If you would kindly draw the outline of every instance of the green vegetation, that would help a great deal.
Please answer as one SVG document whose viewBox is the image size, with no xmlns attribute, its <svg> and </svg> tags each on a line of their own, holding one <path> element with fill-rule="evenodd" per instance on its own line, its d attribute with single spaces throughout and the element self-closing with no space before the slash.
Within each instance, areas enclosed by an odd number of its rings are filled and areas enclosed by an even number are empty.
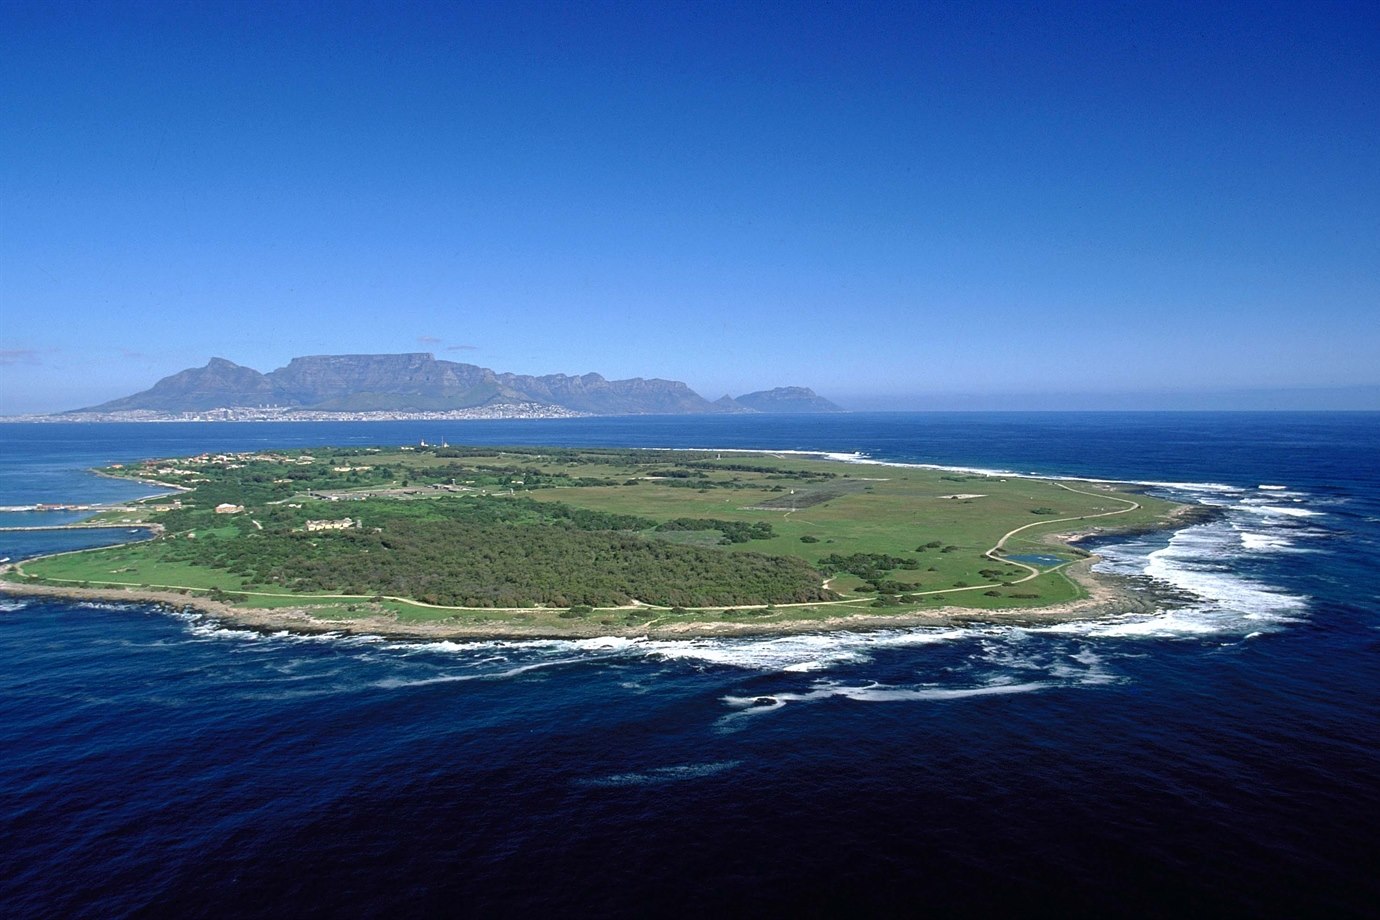
<svg viewBox="0 0 1380 920">
<path fill-rule="evenodd" d="M 636 600 L 662 606 L 720 606 L 754 600 L 801 602 L 828 599 L 817 574 L 801 560 L 755 554 L 735 554 L 647 539 L 632 531 L 600 527 L 599 516 L 583 511 L 579 527 L 561 513 L 542 523 L 485 523 L 486 514 L 447 519 L 378 516 L 376 529 L 297 533 L 286 529 L 241 534 L 229 539 L 210 536 L 168 542 L 162 549 L 162 560 L 227 571 L 251 584 L 302 593 L 399 596 L 434 605 L 461 607 L 512 607 L 623 606 Z M 478 498 L 462 504 L 480 508 L 499 500 Z M 629 516 L 605 516 L 609 521 L 626 522 Z M 561 506 L 548 506 L 548 511 L 565 512 Z"/>
<path fill-rule="evenodd" d="M 971 494 L 952 495 L 954 475 L 916 468 L 865 466 L 799 457 L 695 451 L 423 446 L 223 455 L 155 461 L 107 472 L 189 488 L 177 496 L 147 500 L 133 519 L 163 526 L 159 540 L 32 560 L 8 576 L 62 585 L 122 586 L 190 591 L 253 607 L 320 604 L 319 616 L 346 618 L 370 614 L 474 624 L 512 622 L 625 625 L 713 620 L 752 623 L 820 619 L 874 608 L 906 613 L 948 605 L 985 610 L 1036 607 L 1073 599 L 1083 591 L 1065 569 L 1087 553 L 1053 540 L 1054 535 L 1098 526 L 1154 528 L 1173 504 L 1104 485 L 963 475 Z M 1002 557 L 1029 552 L 1065 561 L 1037 568 Z"/>
</svg>

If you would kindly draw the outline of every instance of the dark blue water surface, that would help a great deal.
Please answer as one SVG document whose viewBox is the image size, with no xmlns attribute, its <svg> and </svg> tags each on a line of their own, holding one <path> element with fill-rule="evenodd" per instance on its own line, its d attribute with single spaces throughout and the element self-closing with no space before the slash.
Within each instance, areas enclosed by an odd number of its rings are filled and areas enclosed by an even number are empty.
<svg viewBox="0 0 1380 920">
<path fill-rule="evenodd" d="M 91 527 L 79 529 L 45 529 L 33 531 L 0 531 L 0 559 L 19 560 L 30 557 L 119 544 L 149 538 L 149 531 L 144 529 Z M 10 515 L 0 515 L 1 527 Z"/>
<path fill-rule="evenodd" d="M 1364 916 L 1380 897 L 1372 863 L 1380 817 L 1380 416 L 1373 414 L 1037 414 L 1033 413 L 602 419 L 453 423 L 0 425 L 0 505 L 128 499 L 146 490 L 82 473 L 90 465 L 225 449 L 428 441 L 866 451 L 873 459 L 1157 482 L 1162 493 L 1223 508 L 1219 521 L 1103 545 L 1104 568 L 1173 586 L 1188 602 L 1174 608 L 1041 628 L 993 626 L 697 641 L 408 642 L 253 633 L 150 607 L 0 599 L 0 916 L 765 915 Z M 10 531 L 0 556 L 50 551 Z"/>
</svg>

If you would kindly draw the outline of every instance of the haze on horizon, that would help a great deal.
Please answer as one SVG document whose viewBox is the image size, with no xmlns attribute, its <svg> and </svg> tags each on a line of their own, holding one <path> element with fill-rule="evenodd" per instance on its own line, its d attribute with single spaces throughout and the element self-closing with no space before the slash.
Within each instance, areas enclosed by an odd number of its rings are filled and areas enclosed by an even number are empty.
<svg viewBox="0 0 1380 920">
<path fill-rule="evenodd" d="M 850 408 L 1380 408 L 1380 8 L 1368 3 L 960 5 L 722 4 L 58 4 L 0 1 L 0 414 L 66 410 L 129 394 L 216 355 L 268 372 L 300 354 L 422 352 L 519 374 L 584 373 L 681 379 L 706 397 L 799 383 Z"/>
</svg>

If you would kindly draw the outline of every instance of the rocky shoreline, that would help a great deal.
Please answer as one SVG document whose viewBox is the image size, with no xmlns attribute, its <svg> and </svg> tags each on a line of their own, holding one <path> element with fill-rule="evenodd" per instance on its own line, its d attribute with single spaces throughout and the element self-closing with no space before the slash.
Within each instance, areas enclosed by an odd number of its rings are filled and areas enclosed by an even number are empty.
<svg viewBox="0 0 1380 920">
<path fill-rule="evenodd" d="M 142 588 L 85 588 L 0 581 L 0 594 L 104 603 L 151 605 L 177 611 L 195 611 L 222 625 L 268 633 L 283 631 L 304 634 L 369 635 L 402 640 L 582 639 L 602 637 L 668 639 L 745 636 L 773 636 L 838 631 L 862 631 L 914 627 L 986 624 L 1033 625 L 1091 619 L 1109 615 L 1150 612 L 1167 598 L 1136 589 L 1127 578 L 1094 574 L 1089 570 L 1097 557 L 1091 556 L 1070 565 L 1065 571 L 1088 591 L 1087 597 L 1051 606 L 999 611 L 944 606 L 930 611 L 893 614 L 862 612 L 819 619 L 789 619 L 789 612 L 779 614 L 783 619 L 736 622 L 708 619 L 659 624 L 617 625 L 573 619 L 556 630 L 545 624 L 515 622 L 467 624 L 446 621 L 408 622 L 380 613 L 346 619 L 327 619 L 313 616 L 309 607 L 247 608 L 196 595 Z"/>
</svg>

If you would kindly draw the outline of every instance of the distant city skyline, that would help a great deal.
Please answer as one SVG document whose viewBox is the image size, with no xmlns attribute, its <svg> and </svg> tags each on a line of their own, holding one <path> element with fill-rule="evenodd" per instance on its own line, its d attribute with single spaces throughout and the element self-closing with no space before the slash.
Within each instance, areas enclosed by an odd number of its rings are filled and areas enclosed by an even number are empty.
<svg viewBox="0 0 1380 920">
<path fill-rule="evenodd" d="M 805 385 L 849 408 L 1380 408 L 1380 8 L 1367 3 L 1169 4 L 474 4 L 36 3 L 0 2 L 0 140 L 0 414 L 69 410 L 126 395 L 217 355 L 266 372 L 301 354 L 425 352 L 506 372 L 676 378 L 709 399 L 783 385 Z"/>
</svg>

